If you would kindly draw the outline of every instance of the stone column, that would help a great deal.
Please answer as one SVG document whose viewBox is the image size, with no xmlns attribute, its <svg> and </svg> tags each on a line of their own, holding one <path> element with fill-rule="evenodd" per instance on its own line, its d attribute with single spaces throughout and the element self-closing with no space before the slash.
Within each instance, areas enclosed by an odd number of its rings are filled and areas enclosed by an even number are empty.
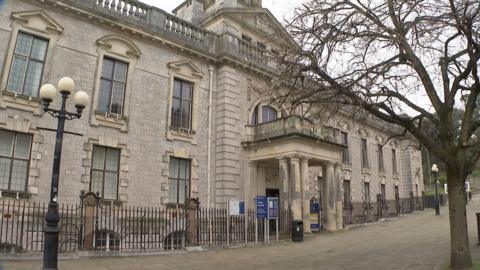
<svg viewBox="0 0 480 270">
<path fill-rule="evenodd" d="M 280 158 L 279 161 L 279 179 L 281 186 L 280 202 L 282 210 L 288 210 L 290 206 L 289 190 L 289 186 L 288 159 L 286 158 Z"/>
<path fill-rule="evenodd" d="M 326 173 L 325 177 L 326 185 L 325 195 L 326 205 L 325 211 L 326 221 L 325 227 L 327 231 L 334 231 L 337 229 L 336 222 L 335 210 L 336 196 L 336 191 L 335 172 L 333 163 L 326 163 Z"/>
<path fill-rule="evenodd" d="M 338 230 L 342 230 L 343 228 L 343 179 L 341 175 L 341 166 L 342 165 L 336 164 L 334 169 L 335 173 L 336 193 L 335 213 L 336 215 L 336 225 Z"/>
<path fill-rule="evenodd" d="M 301 176 L 300 159 L 297 157 L 290 158 L 291 166 L 291 171 L 290 169 L 291 175 L 291 207 L 293 214 L 293 220 L 302 220 L 302 212 L 301 189 Z"/>
<path fill-rule="evenodd" d="M 301 161 L 301 180 L 302 194 L 301 198 L 303 203 L 302 211 L 302 215 L 304 224 L 304 232 L 309 233 L 311 232 L 310 223 L 310 207 L 309 186 L 309 174 L 308 159 L 306 158 L 302 158 Z"/>
<path fill-rule="evenodd" d="M 248 164 L 249 176 L 245 184 L 245 197 L 246 209 L 254 209 L 255 205 L 254 200 L 257 194 L 257 180 L 258 182 L 257 175 L 257 162 L 253 161 L 249 161 Z"/>
</svg>

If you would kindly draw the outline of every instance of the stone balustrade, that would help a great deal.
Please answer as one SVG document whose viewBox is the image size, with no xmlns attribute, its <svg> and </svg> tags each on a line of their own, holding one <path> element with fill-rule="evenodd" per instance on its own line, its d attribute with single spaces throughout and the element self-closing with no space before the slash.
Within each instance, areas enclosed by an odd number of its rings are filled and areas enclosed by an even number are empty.
<svg viewBox="0 0 480 270">
<path fill-rule="evenodd" d="M 203 41 L 207 31 L 200 29 L 202 28 L 197 27 L 190 23 L 180 19 L 177 17 L 167 14 L 166 13 L 165 26 L 165 30 L 175 33 L 185 38 L 196 41 Z"/>
<path fill-rule="evenodd" d="M 149 6 L 137 1 L 129 0 L 96 0 L 96 6 L 107 10 L 111 12 L 119 14 L 121 16 L 132 17 L 141 20 L 145 20 Z"/>
<path fill-rule="evenodd" d="M 247 125 L 245 128 L 246 131 L 244 141 L 248 143 L 267 140 L 271 140 L 284 137 L 284 136 L 295 135 L 306 136 L 316 140 L 322 140 L 331 143 L 340 144 L 339 130 L 328 126 L 316 126 L 306 119 L 299 116 L 288 116 L 290 117 L 280 118 L 274 121 L 263 123 L 256 125 Z"/>
<path fill-rule="evenodd" d="M 233 60 L 247 66 L 253 66 L 268 71 L 272 71 L 276 68 L 269 52 L 253 44 L 231 34 L 225 34 L 219 35 L 201 28 L 155 7 L 150 6 L 136 0 L 35 0 L 44 3 L 50 3 L 53 5 L 62 5 L 76 7 L 109 19 L 132 25 L 134 27 L 139 27 L 164 37 L 171 41 L 172 43 L 187 47 L 191 50 L 204 54 L 210 55 L 212 58 Z"/>
</svg>

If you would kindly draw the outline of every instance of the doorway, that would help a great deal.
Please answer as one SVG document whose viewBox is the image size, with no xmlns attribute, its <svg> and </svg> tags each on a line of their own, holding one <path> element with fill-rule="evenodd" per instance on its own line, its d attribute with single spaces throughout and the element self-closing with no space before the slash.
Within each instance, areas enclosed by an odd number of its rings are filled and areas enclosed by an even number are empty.
<svg viewBox="0 0 480 270">
<path fill-rule="evenodd" d="M 266 189 L 266 196 L 269 197 L 274 197 L 280 199 L 279 196 L 279 189 Z M 269 222 L 269 229 L 270 235 L 274 235 L 276 232 L 276 223 L 275 219 L 270 219 Z"/>
</svg>

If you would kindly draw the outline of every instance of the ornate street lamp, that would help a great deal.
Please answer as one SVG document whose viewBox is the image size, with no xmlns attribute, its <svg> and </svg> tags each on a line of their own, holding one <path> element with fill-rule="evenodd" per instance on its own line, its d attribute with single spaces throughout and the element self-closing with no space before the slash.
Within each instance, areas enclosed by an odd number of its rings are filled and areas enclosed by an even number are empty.
<svg viewBox="0 0 480 270">
<path fill-rule="evenodd" d="M 433 164 L 431 170 L 432 173 L 434 177 L 435 185 L 435 198 L 434 203 L 435 207 L 436 215 L 440 215 L 439 197 L 438 190 L 438 172 L 439 170 L 437 165 L 435 164 Z"/>
<path fill-rule="evenodd" d="M 70 77 L 65 77 L 59 80 L 58 87 L 62 100 L 61 108 L 59 110 L 49 108 L 51 102 L 57 97 L 58 93 L 57 88 L 51 84 L 45 84 L 40 89 L 40 97 L 43 102 L 43 111 L 58 119 L 58 126 L 56 132 L 56 138 L 52 176 L 49 205 L 45 220 L 47 225 L 44 228 L 44 247 L 43 270 L 54 270 L 58 269 L 58 252 L 59 230 L 58 225 L 59 221 L 59 217 L 57 200 L 60 166 L 65 120 L 80 119 L 83 110 L 89 103 L 89 98 L 88 94 L 82 91 L 77 91 L 73 97 L 73 102 L 76 108 L 76 112 L 68 112 L 66 109 L 66 102 L 70 94 L 74 92 L 75 86 L 74 82 Z"/>
</svg>

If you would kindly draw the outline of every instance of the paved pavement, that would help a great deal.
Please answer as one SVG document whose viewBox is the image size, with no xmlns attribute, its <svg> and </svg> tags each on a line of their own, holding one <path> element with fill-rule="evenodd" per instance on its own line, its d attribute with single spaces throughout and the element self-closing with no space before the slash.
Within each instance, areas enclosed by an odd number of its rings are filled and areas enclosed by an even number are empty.
<svg viewBox="0 0 480 270">
<path fill-rule="evenodd" d="M 113 258 L 88 258 L 60 261 L 60 269 L 65 270 L 128 270 L 136 269 L 147 270 L 186 269 L 211 270 L 231 270 L 262 269 L 289 270 L 313 269 L 338 270 L 342 269 L 355 270 L 387 269 L 392 270 L 402 269 L 415 270 L 445 269 L 449 256 L 449 230 L 447 209 L 443 207 L 441 217 L 436 217 L 433 210 L 420 211 L 415 214 L 385 222 L 364 226 L 333 234 L 325 233 L 307 237 L 306 241 L 302 244 L 287 242 L 280 243 L 267 247 L 263 246 L 194 252 L 167 255 Z M 475 261 L 480 263 L 480 247 L 476 246 L 477 241 L 476 222 L 474 212 L 480 210 L 480 198 L 474 198 L 474 203 L 468 207 L 469 225 L 472 249 L 472 255 Z M 41 261 L 4 262 L 4 270 L 36 270 L 41 269 Z"/>
</svg>

